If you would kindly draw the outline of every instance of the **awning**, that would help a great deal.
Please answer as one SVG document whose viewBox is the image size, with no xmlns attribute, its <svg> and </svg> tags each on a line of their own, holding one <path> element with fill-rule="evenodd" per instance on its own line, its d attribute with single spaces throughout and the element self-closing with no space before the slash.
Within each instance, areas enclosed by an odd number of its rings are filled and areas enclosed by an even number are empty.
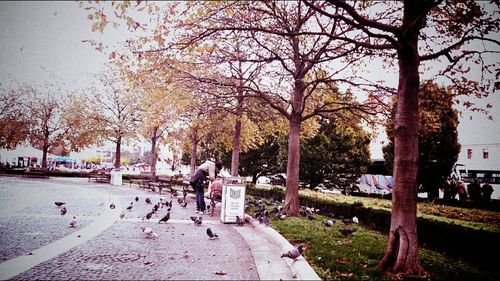
<svg viewBox="0 0 500 281">
<path fill-rule="evenodd" d="M 67 163 L 78 162 L 74 159 L 69 157 L 58 156 L 56 157 L 55 157 L 53 161 L 58 162 L 63 162 Z"/>
</svg>

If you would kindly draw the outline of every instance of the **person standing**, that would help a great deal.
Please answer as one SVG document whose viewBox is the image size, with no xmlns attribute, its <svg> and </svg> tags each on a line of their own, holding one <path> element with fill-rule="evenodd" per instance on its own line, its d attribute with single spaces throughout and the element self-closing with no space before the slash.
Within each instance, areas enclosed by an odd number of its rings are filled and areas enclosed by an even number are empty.
<svg viewBox="0 0 500 281">
<path fill-rule="evenodd" d="M 190 184 L 195 192 L 196 196 L 196 213 L 204 213 L 206 209 L 206 205 L 204 199 L 204 182 L 208 177 L 208 180 L 212 181 L 215 179 L 216 175 L 222 168 L 222 164 L 219 162 L 213 162 L 208 160 L 201 164 L 198 168 L 193 175 L 190 180 Z"/>
<path fill-rule="evenodd" d="M 457 191 L 459 196 L 459 200 L 462 202 L 463 202 L 467 200 L 467 193 L 465 185 L 463 181 L 459 181 L 457 184 Z"/>
<path fill-rule="evenodd" d="M 489 203 L 491 202 L 491 196 L 493 192 L 493 188 L 489 182 L 488 180 L 484 180 L 484 182 L 481 188 L 482 197 L 484 201 L 484 202 Z"/>
<path fill-rule="evenodd" d="M 478 179 L 474 179 L 473 182 L 468 185 L 468 187 L 467 191 L 471 200 L 478 202 L 481 200 L 481 187 L 480 187 Z"/>
</svg>

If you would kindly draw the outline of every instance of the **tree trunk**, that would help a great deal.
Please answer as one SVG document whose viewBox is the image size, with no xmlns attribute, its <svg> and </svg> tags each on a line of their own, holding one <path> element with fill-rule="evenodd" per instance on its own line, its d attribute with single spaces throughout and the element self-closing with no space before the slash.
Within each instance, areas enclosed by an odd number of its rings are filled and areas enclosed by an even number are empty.
<svg viewBox="0 0 500 281">
<path fill-rule="evenodd" d="M 114 169 L 115 168 L 120 168 L 121 164 L 121 143 L 122 137 L 120 136 L 118 136 L 116 140 L 115 157 Z"/>
<path fill-rule="evenodd" d="M 285 197 L 285 204 L 284 208 L 289 214 L 294 216 L 299 214 L 299 196 L 298 192 L 299 176 L 300 150 L 300 136 L 301 120 L 298 118 L 293 118 L 289 121 L 288 150 L 287 175 Z"/>
<path fill-rule="evenodd" d="M 420 30 L 425 22 L 425 17 L 422 17 L 422 2 L 411 0 L 405 2 L 402 28 L 403 32 L 398 39 L 401 45 L 398 50 L 399 77 L 398 94 L 394 132 L 394 186 L 392 196 L 392 207 L 391 222 L 388 245 L 384 256 L 379 265 L 384 270 L 397 276 L 417 275 L 425 274 L 419 262 L 418 253 L 417 224 L 416 216 L 417 208 L 417 182 L 418 160 L 418 130 L 419 126 L 418 103 L 419 77 L 418 69 L 420 64 L 418 52 L 418 35 Z"/>
<path fill-rule="evenodd" d="M 191 149 L 190 168 L 190 177 L 193 176 L 195 171 L 197 159 L 197 149 L 198 141 L 197 132 L 198 131 L 194 130 L 192 135 L 191 136 Z"/>
<path fill-rule="evenodd" d="M 239 97 L 238 101 L 238 105 L 237 109 L 236 116 L 235 128 L 233 136 L 232 154 L 231 165 L 231 175 L 234 176 L 238 176 L 239 170 L 239 161 L 241 146 L 241 128 L 242 130 L 241 118 L 243 114 L 243 99 Z M 242 94 L 241 92 L 240 95 Z"/>
<path fill-rule="evenodd" d="M 156 165 L 158 156 L 157 153 L 157 139 L 158 139 L 156 135 L 157 133 L 158 127 L 155 127 L 152 132 L 151 139 L 151 151 L 150 162 L 152 175 L 153 179 L 156 175 Z"/>
<path fill-rule="evenodd" d="M 49 146 L 46 144 L 44 144 L 42 148 L 42 169 L 47 169 L 47 157 Z"/>
</svg>

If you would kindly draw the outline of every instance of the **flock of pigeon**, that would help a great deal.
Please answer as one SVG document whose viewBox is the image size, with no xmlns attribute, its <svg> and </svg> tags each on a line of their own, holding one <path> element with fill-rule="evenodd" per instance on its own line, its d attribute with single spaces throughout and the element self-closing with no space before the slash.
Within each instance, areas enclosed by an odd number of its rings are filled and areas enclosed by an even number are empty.
<svg viewBox="0 0 500 281">
<path fill-rule="evenodd" d="M 259 221 L 259 223 L 269 226 L 269 216 L 273 215 L 277 218 L 283 220 L 289 215 L 287 210 L 283 210 L 282 202 L 277 201 L 273 198 L 271 198 L 267 201 L 259 196 L 255 196 L 255 199 L 246 198 L 245 213 L 249 210 L 250 207 L 256 207 L 257 209 L 253 214 L 253 218 Z M 304 206 L 300 206 L 299 213 L 301 216 L 306 217 L 310 220 L 316 220 L 315 214 L 320 213 L 321 210 Z M 345 225 L 356 224 L 360 222 L 356 216 L 351 219 L 339 216 L 339 220 L 343 222 Z M 339 230 L 340 233 L 345 236 L 351 236 L 356 230 L 342 227 Z M 326 227 L 330 227 L 334 225 L 336 221 L 332 219 L 322 222 Z M 237 223 L 238 225 L 242 224 L 241 219 L 237 218 Z M 330 218 L 334 216 L 333 214 L 330 214 Z"/>
<path fill-rule="evenodd" d="M 272 214 L 279 219 L 285 219 L 288 214 L 283 208 L 279 201 L 271 198 L 269 202 L 258 196 L 255 196 L 255 199 L 245 198 L 245 213 L 252 206 L 257 208 L 252 217 L 257 220 L 262 224 L 269 226 L 269 215 Z M 148 220 L 152 219 L 153 215 L 158 213 L 160 209 L 167 208 L 166 214 L 159 219 L 158 224 L 168 222 L 170 218 L 170 212 L 173 206 L 172 200 L 168 201 L 161 197 L 159 202 L 153 204 L 151 198 L 147 197 L 144 202 L 149 205 L 153 205 L 151 211 L 145 214 L 142 220 Z M 305 244 L 299 244 L 296 247 L 281 255 L 281 258 L 289 258 L 295 261 L 303 252 L 305 248 Z M 306 217 L 310 220 L 316 220 L 315 214 L 321 211 L 318 209 L 310 208 L 302 205 L 299 210 L 300 215 Z M 150 227 L 140 226 L 146 238 L 158 238 L 158 234 Z M 345 225 L 356 224 L 360 222 L 356 216 L 350 219 L 339 216 L 340 221 Z M 55 205 L 60 208 L 60 213 L 63 217 L 67 213 L 66 202 L 55 201 Z M 342 235 L 350 237 L 357 230 L 342 227 L 338 229 Z M 191 216 L 190 218 L 193 222 L 195 226 L 201 226 L 203 221 L 202 216 Z M 206 233 L 209 239 L 218 239 L 219 237 L 211 228 L 207 228 Z M 333 226 L 337 222 L 331 219 L 323 222 L 324 226 L 329 227 Z M 236 225 L 241 226 L 247 221 L 236 215 Z M 181 207 L 186 208 L 187 204 L 185 198 L 178 198 L 178 202 Z M 77 223 L 75 215 L 70 222 L 69 227 L 74 228 Z M 133 210 L 134 202 L 132 201 L 126 209 L 129 212 Z M 116 204 L 112 203 L 109 206 L 111 210 L 116 208 Z M 134 199 L 136 203 L 140 201 L 137 195 Z M 120 215 L 122 219 L 126 216 L 123 211 Z M 270 210 L 266 208 L 270 206 Z"/>
</svg>

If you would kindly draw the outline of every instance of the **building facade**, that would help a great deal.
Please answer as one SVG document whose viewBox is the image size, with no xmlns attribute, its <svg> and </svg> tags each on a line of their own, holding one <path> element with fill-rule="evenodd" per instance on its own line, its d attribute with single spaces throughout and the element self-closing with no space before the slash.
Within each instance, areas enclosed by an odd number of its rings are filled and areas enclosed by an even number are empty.
<svg viewBox="0 0 500 281">
<path fill-rule="evenodd" d="M 490 144 L 476 144 L 462 145 L 462 146 L 457 163 L 460 172 L 463 178 L 467 181 L 469 181 L 475 178 L 479 179 L 481 182 L 486 179 L 490 181 L 491 183 L 500 184 L 500 143 L 492 143 Z"/>
</svg>

